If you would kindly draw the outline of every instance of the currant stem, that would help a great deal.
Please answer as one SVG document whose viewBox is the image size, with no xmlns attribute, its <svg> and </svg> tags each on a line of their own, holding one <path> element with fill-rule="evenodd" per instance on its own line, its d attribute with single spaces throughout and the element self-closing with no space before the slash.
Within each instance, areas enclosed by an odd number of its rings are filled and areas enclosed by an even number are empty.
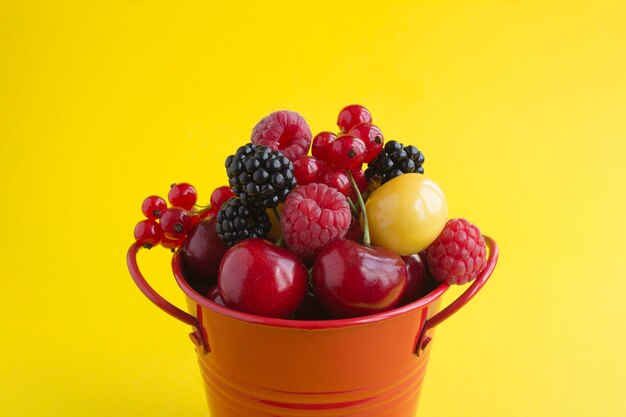
<svg viewBox="0 0 626 417">
<path fill-rule="evenodd" d="M 362 197 L 361 193 L 357 185 L 351 172 L 352 171 L 347 171 L 349 177 L 351 181 L 352 186 L 358 198 L 359 204 L 363 218 L 364 227 L 362 240 L 364 245 L 370 246 L 370 240 L 368 219 L 367 214 L 365 208 L 365 204 Z"/>
</svg>

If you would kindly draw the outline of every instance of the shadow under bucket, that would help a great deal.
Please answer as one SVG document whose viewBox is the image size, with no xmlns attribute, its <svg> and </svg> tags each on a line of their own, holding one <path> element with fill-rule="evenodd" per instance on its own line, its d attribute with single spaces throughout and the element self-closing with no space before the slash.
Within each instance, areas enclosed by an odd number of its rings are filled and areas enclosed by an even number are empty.
<svg viewBox="0 0 626 417">
<path fill-rule="evenodd" d="M 178 252 L 173 255 L 172 268 L 177 282 L 186 295 L 189 312 L 182 311 L 164 299 L 150 287 L 139 270 L 136 259 L 139 245 L 132 245 L 128 252 L 127 261 L 132 278 L 144 294 L 162 310 L 193 327 L 190 337 L 195 345 L 210 411 L 212 417 L 412 417 L 416 414 L 418 400 L 431 347 L 433 328 L 458 310 L 478 292 L 492 273 L 498 259 L 498 247 L 493 239 L 484 237 L 489 249 L 487 266 L 463 294 L 440 312 L 441 297 L 450 286 L 441 284 L 426 296 L 411 303 L 383 313 L 348 319 L 317 321 L 301 321 L 260 317 L 225 308 L 200 296 L 187 283 L 182 274 Z"/>
</svg>

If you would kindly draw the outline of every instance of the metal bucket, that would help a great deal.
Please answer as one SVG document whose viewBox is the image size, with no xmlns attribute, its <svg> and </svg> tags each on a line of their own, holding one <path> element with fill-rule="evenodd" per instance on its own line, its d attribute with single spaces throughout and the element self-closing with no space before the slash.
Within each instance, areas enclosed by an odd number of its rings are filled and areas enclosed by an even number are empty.
<svg viewBox="0 0 626 417">
<path fill-rule="evenodd" d="M 194 328 L 189 337 L 195 345 L 210 411 L 212 417 L 410 417 L 416 415 L 418 400 L 432 344 L 433 328 L 458 310 L 476 294 L 491 275 L 498 258 L 498 247 L 491 238 L 485 237 L 489 250 L 488 265 L 464 293 L 443 310 L 439 311 L 441 297 L 450 286 L 442 284 L 425 297 L 387 312 L 356 318 L 320 321 L 300 321 L 260 317 L 225 308 L 202 297 L 187 284 L 181 272 L 179 253 L 175 253 L 172 260 L 174 276 L 187 297 L 188 313 L 173 306 L 151 288 L 140 272 L 136 260 L 138 245 L 131 246 L 127 258 L 130 273 L 141 291 L 162 310 Z"/>
</svg>

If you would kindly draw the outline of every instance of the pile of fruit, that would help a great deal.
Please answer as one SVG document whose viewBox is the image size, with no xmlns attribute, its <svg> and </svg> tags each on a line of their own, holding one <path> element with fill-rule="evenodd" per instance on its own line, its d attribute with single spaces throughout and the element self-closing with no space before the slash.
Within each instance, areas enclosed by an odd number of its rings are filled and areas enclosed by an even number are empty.
<svg viewBox="0 0 626 417">
<path fill-rule="evenodd" d="M 173 184 L 168 194 L 169 208 L 165 199 L 153 195 L 144 200 L 141 209 L 147 218 L 135 226 L 136 243 L 148 249 L 158 244 L 180 252 L 183 273 L 190 286 L 209 300 L 226 307 L 261 316 L 302 320 L 319 320 L 361 316 L 385 311 L 414 301 L 426 295 L 440 283 L 464 284 L 474 279 L 486 266 L 486 244 L 478 228 L 464 219 L 447 219 L 447 201 L 436 183 L 424 175 L 424 155 L 417 147 L 392 140 L 386 142 L 380 129 L 373 124 L 370 112 L 361 105 L 349 105 L 341 111 L 337 123 L 340 133 L 322 132 L 313 137 L 304 117 L 293 111 L 277 111 L 262 119 L 253 129 L 250 141 L 225 159 L 228 184 L 213 191 L 208 206 L 197 206 L 197 191 L 188 183 Z"/>
</svg>

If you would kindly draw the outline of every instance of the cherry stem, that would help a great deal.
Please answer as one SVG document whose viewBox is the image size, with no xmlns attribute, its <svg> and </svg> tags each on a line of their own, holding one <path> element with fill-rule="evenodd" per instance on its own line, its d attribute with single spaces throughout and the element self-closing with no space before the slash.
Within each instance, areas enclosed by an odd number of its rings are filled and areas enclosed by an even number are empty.
<svg viewBox="0 0 626 417">
<path fill-rule="evenodd" d="M 353 188 L 358 198 L 359 204 L 363 218 L 364 226 L 363 235 L 362 239 L 365 246 L 370 246 L 369 224 L 364 202 L 360 191 L 353 176 L 351 171 L 348 170 L 347 172 L 351 182 Z"/>
<path fill-rule="evenodd" d="M 356 207 L 352 201 L 350 197 L 346 197 L 346 199 L 350 207 L 353 214 L 358 217 L 358 211 Z"/>
<path fill-rule="evenodd" d="M 277 241 L 276 240 L 276 245 L 280 247 L 284 247 L 284 236 L 282 233 L 281 235 Z"/>
</svg>

